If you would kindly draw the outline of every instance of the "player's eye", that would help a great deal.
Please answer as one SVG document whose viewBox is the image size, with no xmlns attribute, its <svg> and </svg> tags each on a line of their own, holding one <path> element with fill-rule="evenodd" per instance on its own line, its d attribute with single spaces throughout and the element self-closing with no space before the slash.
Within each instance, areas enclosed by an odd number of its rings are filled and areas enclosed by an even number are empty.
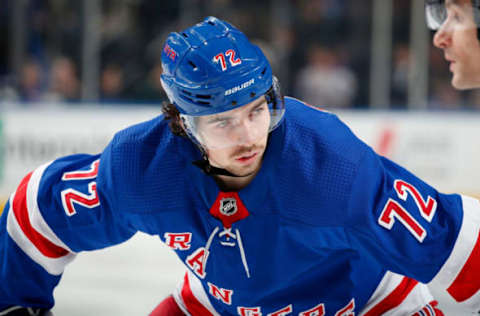
<svg viewBox="0 0 480 316">
<path fill-rule="evenodd" d="M 453 16 L 454 21 L 458 22 L 462 22 L 463 19 L 461 15 L 457 13 L 454 13 Z"/>
<path fill-rule="evenodd" d="M 265 103 L 262 103 L 262 104 L 254 108 L 250 114 L 253 117 L 255 117 L 259 115 L 263 112 L 264 112 L 265 108 Z"/>
<path fill-rule="evenodd" d="M 463 18 L 461 14 L 456 10 L 454 9 L 450 9 L 452 10 L 448 10 L 447 17 L 448 20 L 458 23 L 462 22 Z"/>
<path fill-rule="evenodd" d="M 215 127 L 218 128 L 222 129 L 227 128 L 230 124 L 230 120 L 226 119 L 222 120 L 220 120 L 215 123 Z"/>
<path fill-rule="evenodd" d="M 262 106 L 260 107 L 259 107 L 255 109 L 254 110 L 252 114 L 257 115 L 258 115 L 264 111 L 264 107 Z"/>
</svg>

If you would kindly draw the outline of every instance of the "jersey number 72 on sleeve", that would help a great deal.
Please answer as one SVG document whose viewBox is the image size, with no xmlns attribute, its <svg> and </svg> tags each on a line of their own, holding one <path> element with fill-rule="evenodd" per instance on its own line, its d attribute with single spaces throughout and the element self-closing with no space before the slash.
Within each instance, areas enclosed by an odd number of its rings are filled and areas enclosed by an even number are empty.
<svg viewBox="0 0 480 316">
<path fill-rule="evenodd" d="M 427 232 L 404 207 L 401 206 L 399 202 L 391 198 L 389 198 L 378 219 L 378 223 L 385 228 L 391 230 L 397 218 L 404 225 L 420 243 L 425 239 Z M 420 212 L 421 216 L 429 222 L 431 222 L 435 213 L 437 205 L 437 201 L 430 196 L 429 195 L 425 201 L 418 190 L 412 185 L 402 180 L 395 180 L 394 184 L 394 188 L 398 196 L 401 200 L 406 201 L 409 193 L 412 196 Z"/>
<path fill-rule="evenodd" d="M 96 187 L 96 181 L 88 182 L 88 190 L 89 194 L 85 194 L 76 190 L 72 188 L 66 189 L 61 192 L 61 197 L 63 206 L 65 211 L 68 216 L 72 216 L 76 214 L 74 203 L 75 203 L 87 208 L 93 208 L 100 205 L 99 199 Z M 62 181 L 84 180 L 91 179 L 95 179 L 98 173 L 99 160 L 95 160 L 91 165 L 89 170 L 74 171 L 70 172 L 65 172 L 62 177 Z"/>
</svg>

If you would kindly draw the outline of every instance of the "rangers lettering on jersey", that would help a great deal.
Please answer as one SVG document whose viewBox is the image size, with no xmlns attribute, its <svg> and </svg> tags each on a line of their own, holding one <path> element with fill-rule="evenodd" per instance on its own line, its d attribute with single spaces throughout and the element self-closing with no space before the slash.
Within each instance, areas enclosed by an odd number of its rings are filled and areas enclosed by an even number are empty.
<svg viewBox="0 0 480 316">
<path fill-rule="evenodd" d="M 238 307 L 237 310 L 239 315 L 242 316 L 262 316 L 261 309 L 260 307 Z"/>
<path fill-rule="evenodd" d="M 355 308 L 355 301 L 353 298 L 348 304 L 347 306 L 337 312 L 336 312 L 335 316 L 355 316 L 354 310 Z"/>
<path fill-rule="evenodd" d="M 165 242 L 166 245 L 173 249 L 182 250 L 186 250 L 190 249 L 190 245 L 192 234 L 193 233 L 187 232 L 183 233 L 166 233 L 164 234 Z"/>
<path fill-rule="evenodd" d="M 325 307 L 323 303 L 322 303 L 307 311 L 303 312 L 300 313 L 299 316 L 321 316 L 325 315 Z"/>
<path fill-rule="evenodd" d="M 206 252 L 205 248 L 202 247 L 197 249 L 194 253 L 187 257 L 186 263 L 199 277 L 203 279 L 206 275 L 205 270 L 205 264 L 208 256 L 208 252 Z"/>
<path fill-rule="evenodd" d="M 220 288 L 209 282 L 207 282 L 209 289 L 209 293 L 217 299 L 228 305 L 232 305 L 232 297 L 233 291 L 231 290 Z"/>
</svg>

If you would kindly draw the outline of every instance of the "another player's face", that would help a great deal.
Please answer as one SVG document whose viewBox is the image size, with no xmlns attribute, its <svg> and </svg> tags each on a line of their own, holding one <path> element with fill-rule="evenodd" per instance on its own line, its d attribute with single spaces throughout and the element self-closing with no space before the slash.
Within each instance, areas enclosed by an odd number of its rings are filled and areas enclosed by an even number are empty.
<svg viewBox="0 0 480 316">
<path fill-rule="evenodd" d="M 473 9 L 471 5 L 471 0 L 446 0 L 447 18 L 441 27 L 436 33 L 433 41 L 435 46 L 443 50 L 445 59 L 450 63 L 450 71 L 453 73 L 452 84 L 456 89 L 467 89 L 480 87 L 480 43 L 477 37 L 477 26 L 474 20 Z"/>
<path fill-rule="evenodd" d="M 225 169 L 234 174 L 240 176 L 246 176 L 252 174 L 257 171 L 260 167 L 263 155 L 266 147 L 270 123 L 270 113 L 264 96 L 242 107 L 221 114 L 199 117 L 198 128 L 203 144 L 206 149 L 210 165 Z"/>
</svg>

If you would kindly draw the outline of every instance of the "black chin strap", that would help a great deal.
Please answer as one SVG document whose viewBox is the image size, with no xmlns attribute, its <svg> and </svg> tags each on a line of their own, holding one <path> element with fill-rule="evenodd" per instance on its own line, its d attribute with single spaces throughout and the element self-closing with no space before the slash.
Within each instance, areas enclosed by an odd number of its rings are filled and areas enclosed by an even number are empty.
<svg viewBox="0 0 480 316">
<path fill-rule="evenodd" d="M 243 177 L 245 176 L 240 176 L 233 174 L 225 169 L 212 166 L 209 162 L 207 158 L 204 157 L 203 159 L 194 161 L 191 163 L 201 169 L 204 173 L 211 176 L 220 175 L 234 177 Z"/>
</svg>

